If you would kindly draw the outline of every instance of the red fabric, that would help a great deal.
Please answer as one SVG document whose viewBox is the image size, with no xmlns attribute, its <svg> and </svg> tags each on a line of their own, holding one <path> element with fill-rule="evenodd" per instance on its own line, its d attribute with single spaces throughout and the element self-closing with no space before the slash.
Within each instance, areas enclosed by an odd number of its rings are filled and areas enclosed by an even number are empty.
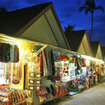
<svg viewBox="0 0 105 105">
<path fill-rule="evenodd" d="M 61 81 L 61 77 L 58 75 L 56 75 L 55 78 L 55 80 L 59 81 L 60 79 Z"/>
<path fill-rule="evenodd" d="M 75 85 L 78 86 L 77 81 L 78 80 L 74 80 Z"/>
<path fill-rule="evenodd" d="M 20 100 L 24 100 L 23 99 L 20 92 L 18 91 L 17 91 L 19 95 Z"/>
<path fill-rule="evenodd" d="M 74 58 L 74 63 L 76 63 L 76 58 Z"/>
<path fill-rule="evenodd" d="M 22 76 L 22 64 L 20 62 L 19 67 L 19 77 L 21 80 Z"/>
<path fill-rule="evenodd" d="M 66 58 L 64 58 L 63 61 L 66 62 Z"/>
<path fill-rule="evenodd" d="M 86 61 L 87 60 L 83 59 L 83 67 L 87 66 L 86 65 Z"/>
<path fill-rule="evenodd" d="M 60 57 L 60 61 L 62 61 L 62 57 Z"/>
<path fill-rule="evenodd" d="M 82 79 L 76 79 L 76 81 L 80 81 Z"/>
<path fill-rule="evenodd" d="M 20 61 L 19 60 L 19 49 L 16 45 L 16 50 L 17 56 L 16 54 L 17 58 L 16 56 L 16 62 Z"/>
<path fill-rule="evenodd" d="M 43 62 L 42 51 L 40 53 L 40 73 L 42 77 L 43 75 Z"/>
</svg>

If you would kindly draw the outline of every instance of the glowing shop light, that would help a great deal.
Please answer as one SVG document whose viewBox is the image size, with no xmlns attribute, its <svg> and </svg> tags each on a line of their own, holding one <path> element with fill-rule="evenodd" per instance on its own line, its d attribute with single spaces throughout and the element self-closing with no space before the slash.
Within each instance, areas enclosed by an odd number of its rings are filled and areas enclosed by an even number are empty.
<svg viewBox="0 0 105 105">
<path fill-rule="evenodd" d="M 104 61 L 99 59 L 88 56 L 85 55 L 81 55 L 81 57 L 86 59 L 87 60 L 88 60 L 100 63 L 104 63 Z"/>
</svg>

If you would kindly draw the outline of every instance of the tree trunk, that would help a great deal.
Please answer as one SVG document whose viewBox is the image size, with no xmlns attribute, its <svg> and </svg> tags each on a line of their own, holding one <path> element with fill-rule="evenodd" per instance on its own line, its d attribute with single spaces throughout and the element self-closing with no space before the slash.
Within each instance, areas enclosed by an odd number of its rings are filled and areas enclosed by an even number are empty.
<svg viewBox="0 0 105 105">
<path fill-rule="evenodd" d="M 91 14 L 91 28 L 90 37 L 90 41 L 92 41 L 93 29 L 93 11 Z"/>
</svg>

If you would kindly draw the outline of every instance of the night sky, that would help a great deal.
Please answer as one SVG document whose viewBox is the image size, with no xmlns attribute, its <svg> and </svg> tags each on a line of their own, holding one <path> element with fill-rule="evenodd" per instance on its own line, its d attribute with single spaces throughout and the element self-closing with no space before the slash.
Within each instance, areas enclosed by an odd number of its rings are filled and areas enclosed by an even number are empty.
<svg viewBox="0 0 105 105">
<path fill-rule="evenodd" d="M 64 26 L 73 25 L 75 25 L 75 30 L 79 30 L 86 29 L 88 33 L 89 36 L 90 30 L 90 13 L 87 15 L 86 16 L 84 11 L 82 12 L 78 12 L 78 8 L 84 5 L 84 1 L 86 0 L 0 0 L 0 7 L 6 8 L 8 11 L 12 11 L 23 8 L 28 7 L 39 4 L 47 2 L 53 2 L 54 7 L 56 11 L 58 17 L 60 21 L 63 28 L 64 30 Z M 105 12 L 99 11 L 99 10 L 94 13 L 94 27 L 93 40 L 101 41 L 100 42 L 103 47 L 104 45 L 105 47 Z M 104 11 L 105 9 L 105 0 L 95 0 L 97 6 L 100 5 L 104 7 Z"/>
</svg>

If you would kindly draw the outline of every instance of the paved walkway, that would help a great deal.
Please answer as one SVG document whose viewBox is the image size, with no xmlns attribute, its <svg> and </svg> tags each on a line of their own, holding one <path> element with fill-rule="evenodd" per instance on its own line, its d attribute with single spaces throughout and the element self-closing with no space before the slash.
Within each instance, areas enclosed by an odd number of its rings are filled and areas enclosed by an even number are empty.
<svg viewBox="0 0 105 105">
<path fill-rule="evenodd" d="M 55 103 L 49 104 L 52 105 L 105 105 L 105 83 L 102 83 L 97 86 L 95 86 L 89 89 L 84 91 L 81 93 L 77 94 L 73 96 L 69 96 L 64 98 L 66 99 L 62 99 Z"/>
</svg>

